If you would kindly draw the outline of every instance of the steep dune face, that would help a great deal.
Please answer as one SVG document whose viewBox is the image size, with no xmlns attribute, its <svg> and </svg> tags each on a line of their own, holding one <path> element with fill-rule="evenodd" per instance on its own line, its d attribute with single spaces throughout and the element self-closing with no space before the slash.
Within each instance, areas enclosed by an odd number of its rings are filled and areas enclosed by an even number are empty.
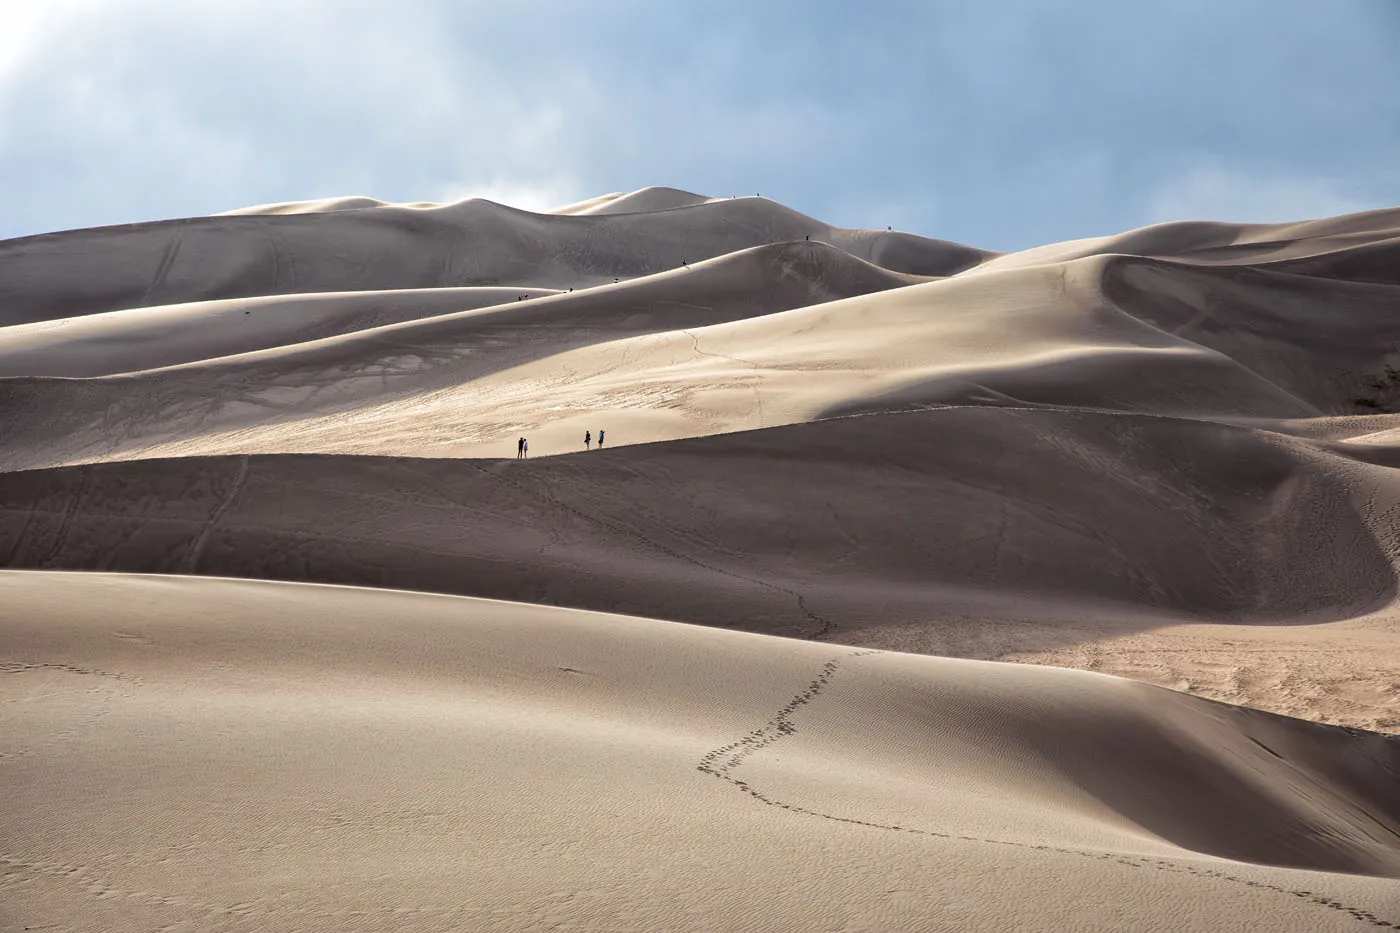
<svg viewBox="0 0 1400 933">
<path fill-rule="evenodd" d="M 1330 415 L 1354 411 L 1353 400 L 1365 391 L 1365 380 L 1400 362 L 1400 314 L 1396 311 L 1400 290 L 1367 280 L 1339 281 L 1280 271 L 1278 263 L 1262 268 L 1205 268 L 1124 258 L 1107 265 L 1103 288 L 1112 301 L 1136 317 L 1175 336 L 1212 349 Z M 1391 250 L 1391 263 L 1400 262 L 1399 240 Z"/>
<path fill-rule="evenodd" d="M 342 929 L 614 929 L 640 921 L 650 930 L 920 929 L 951 925 L 970 931 L 1067 927 L 1084 930 L 1352 930 L 1396 924 L 1400 813 L 1392 787 L 1400 752 L 1394 740 L 1241 710 L 1089 673 L 871 652 L 601 614 L 391 592 L 214 580 L 0 573 L 6 665 L 0 696 L 26 710 L 0 741 L 7 922 L 124 931 L 185 925 L 210 930 L 312 926 Z"/>
</svg>

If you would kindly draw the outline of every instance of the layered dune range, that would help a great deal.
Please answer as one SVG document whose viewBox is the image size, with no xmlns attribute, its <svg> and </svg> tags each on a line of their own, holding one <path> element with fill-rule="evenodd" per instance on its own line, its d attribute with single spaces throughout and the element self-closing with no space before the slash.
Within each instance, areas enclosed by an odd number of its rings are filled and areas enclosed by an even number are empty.
<svg viewBox="0 0 1400 933">
<path fill-rule="evenodd" d="M 75 884 L 123 907 L 99 926 L 412 928 L 785 929 L 797 925 L 854 929 L 1352 929 L 1400 924 L 1400 751 L 1385 731 L 1400 731 L 1400 414 L 1400 210 L 1285 225 L 1174 224 L 1006 255 L 901 233 L 839 230 L 769 201 L 646 188 L 536 215 L 480 201 L 395 206 L 363 198 L 264 206 L 213 217 L 46 235 L 0 245 L 0 527 L 4 566 L 47 572 L 0 575 L 10 675 L 1 680 L 22 724 L 0 770 L 29 803 L 6 829 L 24 916 L 85 930 L 81 903 L 60 903 Z M 41 771 L 92 803 L 54 835 L 36 813 L 58 800 Z M 169 827 L 130 841 L 149 806 L 135 789 L 153 761 Z M 1126 675 L 1182 691 L 1045 668 L 961 662 L 891 652 L 1051 664 Z M 151 573 L 348 584 L 455 596 L 126 575 Z M 436 860 L 428 873 L 384 868 L 383 846 Z M 469 771 L 501 792 L 464 803 L 451 772 Z M 1353 728 L 1339 729 L 1213 704 L 1184 692 Z M 268 814 L 210 824 L 198 801 Z M 158 853 L 195 838 L 175 875 Z M 1004 904 L 1004 873 L 1014 872 L 1026 903 Z M 583 452 L 582 433 L 602 428 L 607 448 Z M 739 848 L 710 847 L 720 819 Z M 107 835 L 82 836 L 100 810 Z M 289 751 L 307 729 L 320 745 Z M 327 788 L 320 767 L 348 769 Z M 1122 873 L 1144 886 L 1123 899 Z"/>
</svg>

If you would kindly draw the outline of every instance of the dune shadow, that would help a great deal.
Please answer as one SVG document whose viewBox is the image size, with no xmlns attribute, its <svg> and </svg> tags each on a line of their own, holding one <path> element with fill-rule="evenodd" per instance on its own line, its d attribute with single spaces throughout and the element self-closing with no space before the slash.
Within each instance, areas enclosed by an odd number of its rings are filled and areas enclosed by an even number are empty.
<svg viewBox="0 0 1400 933">
<path fill-rule="evenodd" d="M 1157 620 L 1287 624 L 1351 618 L 1388 604 L 1396 595 L 1394 567 L 1336 476 L 1247 430 L 1187 421 L 1079 412 L 970 408 L 845 419 L 522 462 L 304 455 L 213 457 L 108 463 L 0 475 L 0 552 L 7 567 L 209 575 L 374 586 L 544 603 L 840 642 L 878 624 L 919 627 L 958 615 L 1027 622 L 1025 606 L 1040 606 L 1044 619 L 1114 614 L 1128 630 Z M 1036 627 L 1039 651 L 1077 643 L 1073 628 Z"/>
</svg>

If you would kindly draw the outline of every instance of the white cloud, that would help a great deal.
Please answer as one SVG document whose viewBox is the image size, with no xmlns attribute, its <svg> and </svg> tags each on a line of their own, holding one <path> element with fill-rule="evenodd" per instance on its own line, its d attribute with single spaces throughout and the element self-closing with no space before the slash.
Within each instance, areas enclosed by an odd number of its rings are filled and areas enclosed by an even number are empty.
<svg viewBox="0 0 1400 933">
<path fill-rule="evenodd" d="M 32 0 L 0 0 L 0 70 L 0 87 L 8 76 L 18 71 L 69 25 L 98 5 L 103 0 L 46 0 L 39 2 Z"/>
<path fill-rule="evenodd" d="M 1149 223 L 1185 220 L 1211 220 L 1253 223 L 1276 223 L 1320 218 L 1366 210 L 1374 205 L 1346 196 L 1330 178 L 1316 176 L 1273 174 L 1229 168 L 1217 162 L 1202 162 L 1190 170 L 1158 187 L 1148 198 L 1147 209 Z"/>
<path fill-rule="evenodd" d="M 52 4 L 0 0 L 0 162 L 0 236 L 223 210 L 249 204 L 362 194 L 398 202 L 482 196 L 529 209 L 543 209 L 581 197 L 572 180 L 569 121 L 587 120 L 605 103 L 586 79 L 543 87 L 529 83 L 529 63 L 485 46 L 464 46 L 445 18 L 460 5 L 421 3 L 402 8 L 359 0 L 188 4 L 153 0 L 52 0 Z"/>
</svg>

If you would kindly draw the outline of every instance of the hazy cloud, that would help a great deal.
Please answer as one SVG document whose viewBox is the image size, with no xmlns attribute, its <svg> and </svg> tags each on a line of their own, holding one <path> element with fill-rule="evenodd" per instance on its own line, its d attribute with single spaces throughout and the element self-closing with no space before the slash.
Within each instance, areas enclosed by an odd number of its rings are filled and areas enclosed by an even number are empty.
<svg viewBox="0 0 1400 933">
<path fill-rule="evenodd" d="M 470 0 L 247 0 L 196 4 L 171 0 L 0 0 L 0 236 L 212 212 L 251 204 L 360 194 L 399 202 L 477 195 L 535 208 L 648 185 L 671 185 L 718 196 L 759 192 L 839 225 L 896 226 L 1002 250 L 1135 227 L 1166 216 L 1286 215 L 1400 203 L 1400 115 L 1392 90 L 1400 85 L 1400 19 L 1389 0 L 1178 2 L 1151 6 L 1094 0 L 849 4 L 832 0 L 655 4 L 637 0 L 481 2 Z"/>
</svg>

